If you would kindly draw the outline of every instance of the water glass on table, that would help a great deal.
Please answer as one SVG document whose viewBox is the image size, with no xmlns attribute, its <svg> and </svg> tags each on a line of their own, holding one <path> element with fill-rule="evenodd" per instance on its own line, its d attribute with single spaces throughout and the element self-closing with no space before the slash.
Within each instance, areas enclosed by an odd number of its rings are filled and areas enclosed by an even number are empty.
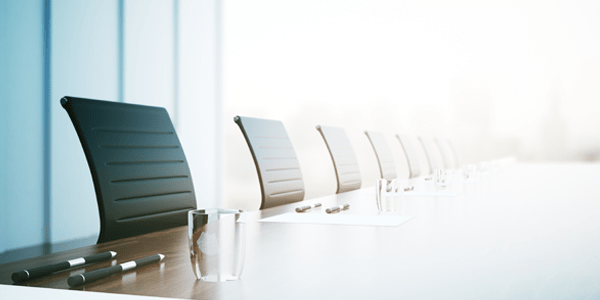
<svg viewBox="0 0 600 300">
<path fill-rule="evenodd" d="M 199 280 L 212 282 L 238 280 L 241 275 L 244 263 L 246 240 L 246 212 L 242 210 L 230 209 L 218 209 L 201 209 L 193 210 L 188 212 L 188 237 L 191 262 L 194 273 Z"/>
<path fill-rule="evenodd" d="M 436 191 L 447 191 L 451 190 L 452 183 L 453 177 L 453 173 L 451 170 L 445 169 L 437 169 L 435 170 L 434 171 L 434 183 Z"/>
<path fill-rule="evenodd" d="M 399 212 L 401 208 L 404 194 L 404 182 L 398 179 L 389 180 L 385 179 L 378 179 L 376 183 L 376 195 L 377 205 L 380 212 Z"/>
<path fill-rule="evenodd" d="M 477 165 L 473 164 L 469 164 L 469 165 L 464 166 L 464 175 L 466 180 L 474 181 L 479 179 L 478 178 L 479 174 L 478 173 L 478 169 Z"/>
</svg>

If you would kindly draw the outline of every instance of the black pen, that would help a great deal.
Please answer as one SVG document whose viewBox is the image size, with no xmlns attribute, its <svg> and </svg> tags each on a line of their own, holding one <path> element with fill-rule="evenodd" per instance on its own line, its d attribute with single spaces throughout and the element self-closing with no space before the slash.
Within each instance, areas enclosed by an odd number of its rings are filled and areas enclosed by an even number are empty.
<svg viewBox="0 0 600 300">
<path fill-rule="evenodd" d="M 74 287 L 82 284 L 87 282 L 91 282 L 114 274 L 122 272 L 149 264 L 161 261 L 165 256 L 162 254 L 157 254 L 143 258 L 133 261 L 131 261 L 114 266 L 76 275 L 69 277 L 67 282 L 69 286 Z"/>
<path fill-rule="evenodd" d="M 330 213 L 338 211 L 347 209 L 349 208 L 349 204 L 345 204 L 341 205 L 328 208 L 326 210 L 327 213 Z"/>
<path fill-rule="evenodd" d="M 109 259 L 114 257 L 117 253 L 113 251 L 109 251 L 102 253 L 93 255 L 74 259 L 59 263 L 16 272 L 12 274 L 12 279 L 15 283 L 24 281 L 32 279 L 51 274 L 52 273 L 63 270 L 89 263 L 97 262 Z"/>
<path fill-rule="evenodd" d="M 307 205 L 299 207 L 298 207 L 294 210 L 297 212 L 304 212 L 304 211 L 312 208 L 319 207 L 323 204 L 320 203 L 314 203 L 316 204 Z"/>
</svg>

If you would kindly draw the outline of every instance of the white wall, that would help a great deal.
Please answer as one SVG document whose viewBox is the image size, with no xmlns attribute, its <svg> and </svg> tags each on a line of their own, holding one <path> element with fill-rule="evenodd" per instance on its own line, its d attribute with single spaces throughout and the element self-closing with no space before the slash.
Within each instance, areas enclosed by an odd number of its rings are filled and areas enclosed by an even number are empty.
<svg viewBox="0 0 600 300">
<path fill-rule="evenodd" d="M 86 0 L 23 1 L 0 1 L 0 58 L 1 98 L 3 107 L 0 111 L 1 136 L 0 199 L 0 252 L 47 243 L 57 244 L 79 240 L 94 243 L 99 233 L 99 218 L 92 180 L 80 143 L 69 117 L 59 103 L 60 97 L 69 96 L 160 106 L 166 107 L 177 129 L 191 169 L 199 206 L 220 206 L 220 133 L 218 81 L 218 8 L 216 0 L 190 1 Z M 49 30 L 49 52 L 44 51 L 43 30 Z M 44 24 L 44 7 L 47 2 L 50 23 Z M 43 79 L 45 62 L 50 66 L 48 80 Z M 44 148 L 45 138 L 49 142 L 50 148 Z M 45 178 L 49 181 L 50 186 L 44 186 Z M 49 167 L 49 173 L 45 173 L 45 166 Z"/>
<path fill-rule="evenodd" d="M 299 156 L 309 198 L 335 192 L 335 177 L 327 151 L 314 126 L 318 124 L 340 126 L 346 129 L 357 153 L 365 186 L 372 185 L 378 171 L 374 155 L 362 131 L 366 129 L 383 131 L 395 154 L 395 160 L 401 176 L 407 176 L 405 159 L 394 134 L 425 135 L 453 138 L 465 164 L 507 155 L 516 155 L 521 161 L 578 160 L 600 158 L 600 119 L 595 116 L 600 110 L 600 38 L 599 2 L 586 0 L 430 1 L 395 1 L 389 0 L 355 1 L 333 0 L 281 1 L 259 0 L 255 1 L 224 0 L 223 15 L 223 91 L 227 156 L 226 174 L 228 206 L 257 209 L 260 202 L 260 191 L 252 159 L 241 134 L 231 119 L 237 114 L 283 120 Z"/>
</svg>

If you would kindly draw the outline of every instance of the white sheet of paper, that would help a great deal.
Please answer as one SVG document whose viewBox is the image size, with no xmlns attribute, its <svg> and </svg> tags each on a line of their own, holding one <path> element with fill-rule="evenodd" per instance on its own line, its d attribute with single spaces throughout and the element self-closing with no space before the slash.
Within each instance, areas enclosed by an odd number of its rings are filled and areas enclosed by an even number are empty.
<svg viewBox="0 0 600 300">
<path fill-rule="evenodd" d="M 46 299 L 77 300 L 81 299 L 88 300 L 159 300 L 161 299 L 178 300 L 173 298 L 152 297 L 148 296 L 131 295 L 108 293 L 95 292 L 87 291 L 69 290 L 34 287 L 30 287 L 10 285 L 0 285 L 0 294 L 2 299 L 20 299 Z"/>
<path fill-rule="evenodd" d="M 406 216 L 384 215 L 361 215 L 339 214 L 297 213 L 286 213 L 259 220 L 259 222 L 295 223 L 310 224 L 335 225 L 373 226 L 388 227 L 395 227 L 412 219 L 414 217 Z"/>
<path fill-rule="evenodd" d="M 461 194 L 461 192 L 454 191 L 450 190 L 451 191 L 407 191 L 402 194 L 405 196 L 424 196 L 443 197 L 452 197 L 457 196 Z M 375 191 L 372 191 L 366 194 L 371 195 L 375 196 Z"/>
<path fill-rule="evenodd" d="M 461 194 L 460 192 L 448 191 L 408 191 L 403 193 L 406 196 L 425 196 L 444 197 L 452 197 L 457 196 Z"/>
</svg>

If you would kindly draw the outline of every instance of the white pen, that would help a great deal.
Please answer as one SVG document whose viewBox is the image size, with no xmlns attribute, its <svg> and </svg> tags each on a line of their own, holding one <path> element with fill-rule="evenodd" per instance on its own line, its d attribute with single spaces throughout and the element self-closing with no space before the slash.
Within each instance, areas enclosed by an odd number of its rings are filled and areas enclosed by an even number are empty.
<svg viewBox="0 0 600 300">
<path fill-rule="evenodd" d="M 349 204 L 345 204 L 341 205 L 328 208 L 326 210 L 327 213 L 338 212 L 336 211 L 344 210 L 349 208 Z"/>
<path fill-rule="evenodd" d="M 314 203 L 316 204 L 307 205 L 295 208 L 296 212 L 303 212 L 307 210 L 312 208 L 319 207 L 323 204 L 320 203 Z"/>
</svg>

